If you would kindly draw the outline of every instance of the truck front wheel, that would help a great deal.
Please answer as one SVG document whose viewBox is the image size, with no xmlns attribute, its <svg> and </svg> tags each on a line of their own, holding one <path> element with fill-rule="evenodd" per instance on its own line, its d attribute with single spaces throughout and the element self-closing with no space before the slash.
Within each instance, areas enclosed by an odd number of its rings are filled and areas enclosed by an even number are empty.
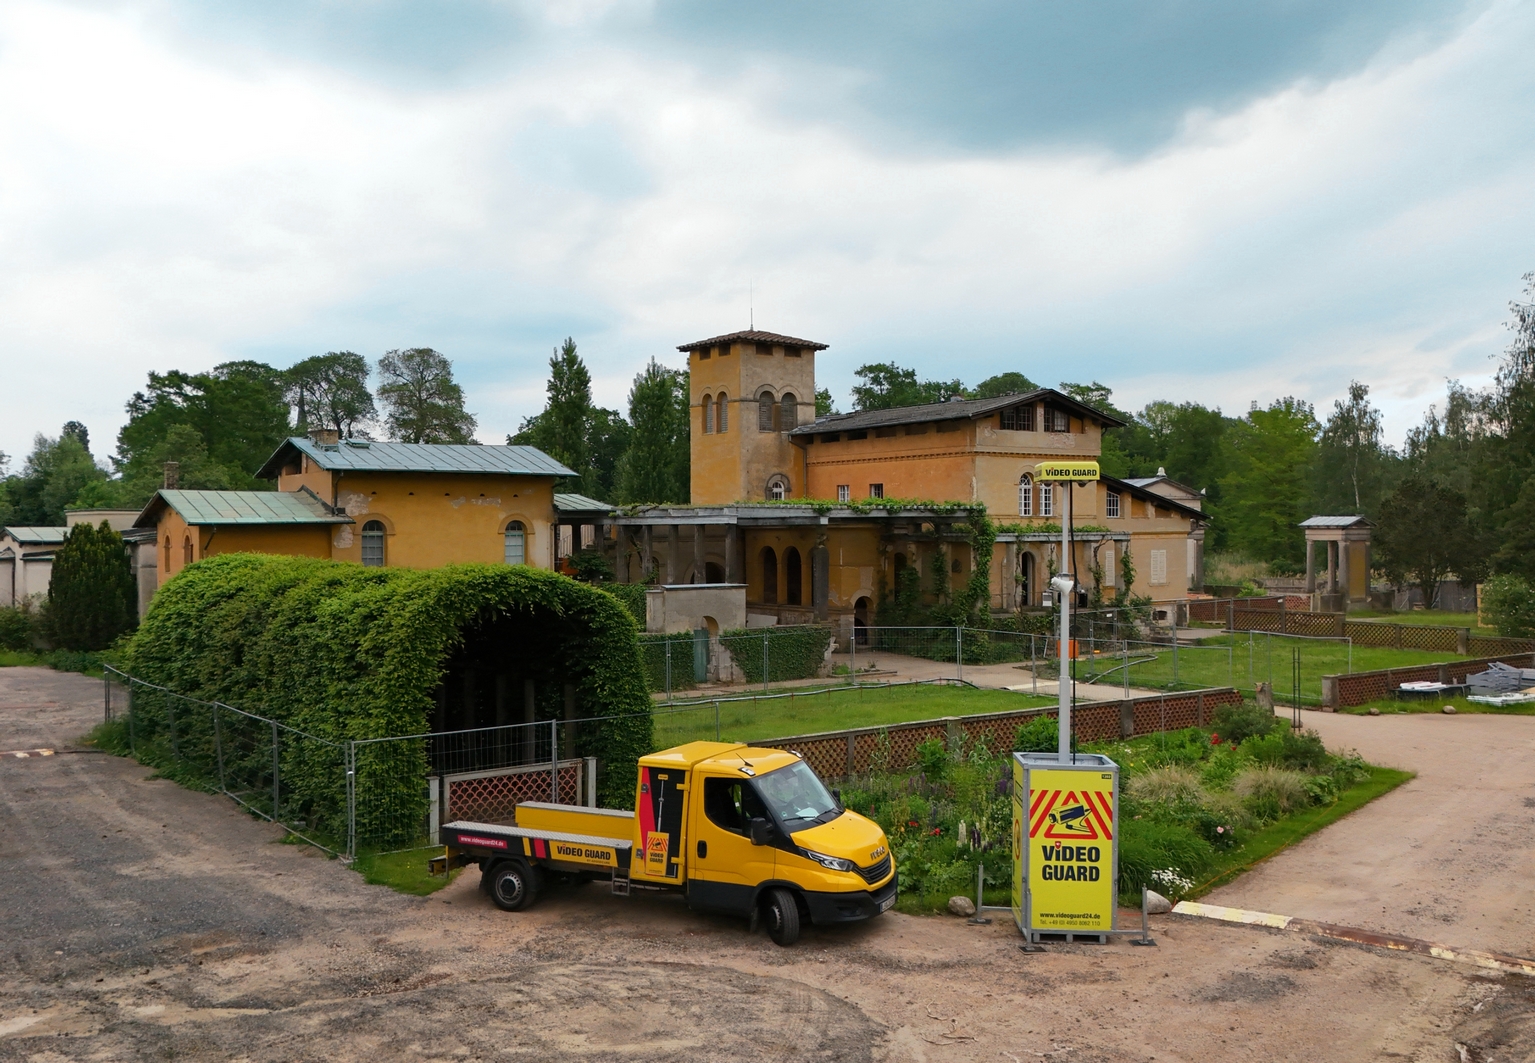
<svg viewBox="0 0 1535 1063">
<path fill-rule="evenodd" d="M 536 872 L 520 861 L 509 861 L 497 865 L 489 875 L 488 891 L 494 904 L 504 911 L 514 912 L 525 908 L 536 897 L 538 886 Z"/>
<path fill-rule="evenodd" d="M 791 946 L 798 940 L 800 933 L 800 917 L 796 898 L 792 892 L 780 887 L 768 890 L 764 903 L 765 914 L 769 936 L 777 944 L 784 947 Z"/>
</svg>

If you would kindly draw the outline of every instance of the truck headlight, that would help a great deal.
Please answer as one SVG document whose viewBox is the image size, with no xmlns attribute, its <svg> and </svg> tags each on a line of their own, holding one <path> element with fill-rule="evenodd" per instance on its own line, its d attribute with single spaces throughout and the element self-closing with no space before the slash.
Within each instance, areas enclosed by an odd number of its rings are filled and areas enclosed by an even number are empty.
<svg viewBox="0 0 1535 1063">
<path fill-rule="evenodd" d="M 801 848 L 800 852 L 804 856 L 831 870 L 846 872 L 856 872 L 856 865 L 851 861 L 846 859 L 823 854 L 810 850 Z"/>
</svg>

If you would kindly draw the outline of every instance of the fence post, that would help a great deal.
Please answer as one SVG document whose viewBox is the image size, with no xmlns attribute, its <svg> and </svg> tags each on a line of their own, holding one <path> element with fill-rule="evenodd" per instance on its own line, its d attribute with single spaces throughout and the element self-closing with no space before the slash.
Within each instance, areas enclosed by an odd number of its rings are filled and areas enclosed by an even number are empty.
<svg viewBox="0 0 1535 1063">
<path fill-rule="evenodd" d="M 666 697 L 668 704 L 672 699 L 672 644 L 670 639 L 663 636 L 663 643 L 665 651 L 665 689 Z"/>
<path fill-rule="evenodd" d="M 278 724 L 273 720 L 271 724 L 272 744 L 272 760 L 273 778 L 272 787 L 273 805 L 272 818 L 274 822 L 278 821 L 280 812 L 280 792 L 279 788 L 280 772 L 280 753 Z"/>
<path fill-rule="evenodd" d="M 221 728 L 219 713 L 219 705 L 215 702 L 212 707 L 220 788 L 221 793 L 227 791 L 224 759 L 222 747 Z"/>
<path fill-rule="evenodd" d="M 1178 642 L 1177 609 L 1175 604 L 1172 614 L 1172 681 L 1174 689 L 1177 689 L 1179 680 L 1178 673 Z"/>
<path fill-rule="evenodd" d="M 1129 656 L 1128 649 L 1128 639 L 1124 639 L 1122 644 L 1123 656 L 1123 665 L 1122 667 L 1123 675 L 1124 696 L 1127 700 L 1130 696 Z"/>
<path fill-rule="evenodd" d="M 962 626 L 956 625 L 955 632 L 957 680 L 963 683 L 962 644 Z"/>
<path fill-rule="evenodd" d="M 1234 611 L 1235 599 L 1230 599 L 1227 604 L 1228 620 L 1228 631 L 1235 631 L 1234 620 Z"/>
<path fill-rule="evenodd" d="M 858 687 L 858 673 L 856 663 L 856 651 L 858 632 L 856 622 L 852 627 L 851 631 L 850 646 L 850 657 L 851 663 L 850 668 L 853 686 Z"/>
<path fill-rule="evenodd" d="M 110 722 L 112 718 L 111 693 L 111 686 L 110 673 L 104 669 L 103 675 L 104 687 L 104 722 Z"/>
<path fill-rule="evenodd" d="M 721 726 L 720 723 L 720 704 L 717 698 L 714 703 L 716 730 L 716 741 L 720 741 Z"/>
<path fill-rule="evenodd" d="M 770 661 L 769 654 L 769 638 L 764 628 L 763 641 L 763 686 L 764 692 L 768 692 L 770 683 L 769 666 Z"/>
<path fill-rule="evenodd" d="M 347 844 L 347 858 L 349 863 L 356 860 L 356 755 L 356 740 L 349 740 L 346 749 L 346 780 L 348 833 Z M 445 815 L 446 809 L 440 809 L 439 818 Z"/>
<path fill-rule="evenodd" d="M 559 769 L 558 750 L 558 723 L 552 719 L 550 723 L 551 731 L 551 803 L 559 804 L 559 788 L 558 773 Z"/>
<path fill-rule="evenodd" d="M 130 681 L 128 685 L 128 701 L 127 714 L 130 738 L 130 753 L 136 756 L 135 730 L 133 704 L 133 691 L 132 680 L 130 676 Z"/>
<path fill-rule="evenodd" d="M 1031 693 L 1037 695 L 1037 649 L 1036 636 L 1030 633 L 1031 657 Z"/>
</svg>

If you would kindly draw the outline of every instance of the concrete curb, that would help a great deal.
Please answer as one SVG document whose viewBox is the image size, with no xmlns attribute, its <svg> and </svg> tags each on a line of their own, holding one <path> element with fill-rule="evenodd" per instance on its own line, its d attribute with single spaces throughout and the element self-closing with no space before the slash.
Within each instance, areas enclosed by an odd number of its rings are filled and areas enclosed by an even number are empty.
<svg viewBox="0 0 1535 1063">
<path fill-rule="evenodd" d="M 1194 902 L 1180 902 L 1171 909 L 1174 914 L 1304 933 L 1335 940 L 1413 953 L 1443 960 L 1528 976 L 1535 976 L 1535 960 L 1479 950 L 1461 948 L 1402 936 L 1390 935 L 1302 918 Z"/>
</svg>

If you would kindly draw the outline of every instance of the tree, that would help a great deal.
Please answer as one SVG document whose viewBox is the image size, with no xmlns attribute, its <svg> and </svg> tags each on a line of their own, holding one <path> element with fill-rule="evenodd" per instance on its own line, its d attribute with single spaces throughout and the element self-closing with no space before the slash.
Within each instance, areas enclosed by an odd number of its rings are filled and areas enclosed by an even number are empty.
<svg viewBox="0 0 1535 1063">
<path fill-rule="evenodd" d="M 359 435 L 376 416 L 374 398 L 368 387 L 369 368 L 365 359 L 354 352 L 340 351 L 304 359 L 290 368 L 284 375 L 288 400 L 295 409 L 298 432 L 307 432 L 312 427 L 328 428 L 345 438 Z"/>
<path fill-rule="evenodd" d="M 1464 580 L 1476 580 L 1481 568 L 1477 541 L 1468 518 L 1466 498 L 1460 491 L 1414 474 L 1406 478 L 1381 504 L 1374 541 L 1378 560 L 1392 582 L 1414 584 L 1421 590 L 1425 607 L 1432 608 L 1436 603 L 1439 583 L 1454 573 Z"/>
<path fill-rule="evenodd" d="M 546 387 L 546 408 L 540 413 L 524 420 L 517 433 L 507 438 L 509 443 L 535 446 L 577 472 L 577 477 L 562 484 L 562 488 L 605 499 L 614 496 L 619 461 L 630 446 L 631 428 L 618 411 L 595 407 L 591 398 L 590 375 L 578 353 L 576 342 L 569 336 L 550 358 L 550 377 Z"/>
<path fill-rule="evenodd" d="M 104 520 L 98 528 L 84 522 L 73 527 L 54 559 L 48 595 L 48 624 L 53 641 L 61 648 L 80 651 L 95 651 L 104 649 L 136 623 L 137 590 L 127 552 L 120 536 Z"/>
<path fill-rule="evenodd" d="M 1386 478 L 1393 455 L 1382 444 L 1383 427 L 1381 411 L 1368 401 L 1369 387 L 1357 381 L 1350 381 L 1347 401 L 1337 400 L 1319 439 L 1315 470 L 1316 510 L 1327 513 L 1374 514 L 1384 490 Z"/>
<path fill-rule="evenodd" d="M 1230 438 L 1230 470 L 1221 480 L 1223 503 L 1221 515 L 1229 545 L 1259 560 L 1298 563 L 1303 559 L 1304 539 L 1299 523 L 1309 515 L 1310 492 L 1308 478 L 1319 429 L 1311 404 L 1287 396 L 1270 404 L 1267 409 L 1252 409 L 1245 420 L 1236 422 Z"/>
<path fill-rule="evenodd" d="M 976 399 L 996 398 L 1012 394 L 1022 394 L 1037 390 L 1038 386 L 1024 374 L 1016 371 L 1010 371 L 990 377 L 984 380 L 968 393 L 968 397 Z"/>
<path fill-rule="evenodd" d="M 5 481 L 3 516 L 6 523 L 17 525 L 60 526 L 65 525 L 65 508 L 74 504 L 77 497 L 88 484 L 106 480 L 107 475 L 75 434 L 65 434 L 53 439 L 38 433 L 34 440 L 34 449 L 27 458 L 19 475 L 9 476 Z"/>
<path fill-rule="evenodd" d="M 951 397 L 964 394 L 964 385 L 957 379 L 947 382 L 919 380 L 914 370 L 900 367 L 892 363 L 872 363 L 860 367 L 854 372 L 863 382 L 852 388 L 855 409 L 860 411 L 885 409 L 946 401 Z"/>
<path fill-rule="evenodd" d="M 241 473 L 213 460 L 199 432 L 192 425 L 178 424 L 170 427 L 164 439 L 140 454 L 119 479 L 93 481 L 85 486 L 75 498 L 74 505 L 80 508 L 142 509 L 164 484 L 164 468 L 167 462 L 177 462 L 177 487 L 184 489 L 226 490 L 246 483 Z"/>
<path fill-rule="evenodd" d="M 618 476 L 618 494 L 621 502 L 686 503 L 690 496 L 690 453 L 689 387 L 687 371 L 665 368 L 652 359 L 643 372 L 637 375 L 629 396 L 629 406 L 632 441 L 620 464 Z"/>
<path fill-rule="evenodd" d="M 130 421 L 119 431 L 114 466 L 123 477 L 133 476 L 142 481 L 159 477 L 158 453 L 173 426 L 186 425 L 198 434 L 210 460 L 223 467 L 229 484 L 242 489 L 261 489 L 270 486 L 253 475 L 291 432 L 285 395 L 285 374 L 264 363 L 245 360 L 222 363 L 206 373 L 189 374 L 176 369 L 164 374 L 150 372 L 146 389 L 135 393 L 126 405 Z"/>
<path fill-rule="evenodd" d="M 465 411 L 463 390 L 453 379 L 452 363 L 445 356 L 429 347 L 388 351 L 378 362 L 379 383 L 378 397 L 385 409 L 387 429 L 397 440 L 410 443 L 472 444 L 476 418 Z"/>
<path fill-rule="evenodd" d="M 818 388 L 815 392 L 815 403 L 816 417 L 820 418 L 832 415 L 837 413 L 832 395 L 828 388 Z"/>
<path fill-rule="evenodd" d="M 1127 423 L 1134 421 L 1132 415 L 1112 405 L 1112 388 L 1095 381 L 1090 384 L 1083 384 L 1062 382 L 1060 390 L 1077 401 Z M 1107 427 L 1101 437 L 1099 462 L 1101 470 L 1108 475 L 1122 477 L 1129 475 L 1130 463 L 1117 430 Z M 1025 380 L 1020 374 L 1004 374 Z"/>
</svg>

